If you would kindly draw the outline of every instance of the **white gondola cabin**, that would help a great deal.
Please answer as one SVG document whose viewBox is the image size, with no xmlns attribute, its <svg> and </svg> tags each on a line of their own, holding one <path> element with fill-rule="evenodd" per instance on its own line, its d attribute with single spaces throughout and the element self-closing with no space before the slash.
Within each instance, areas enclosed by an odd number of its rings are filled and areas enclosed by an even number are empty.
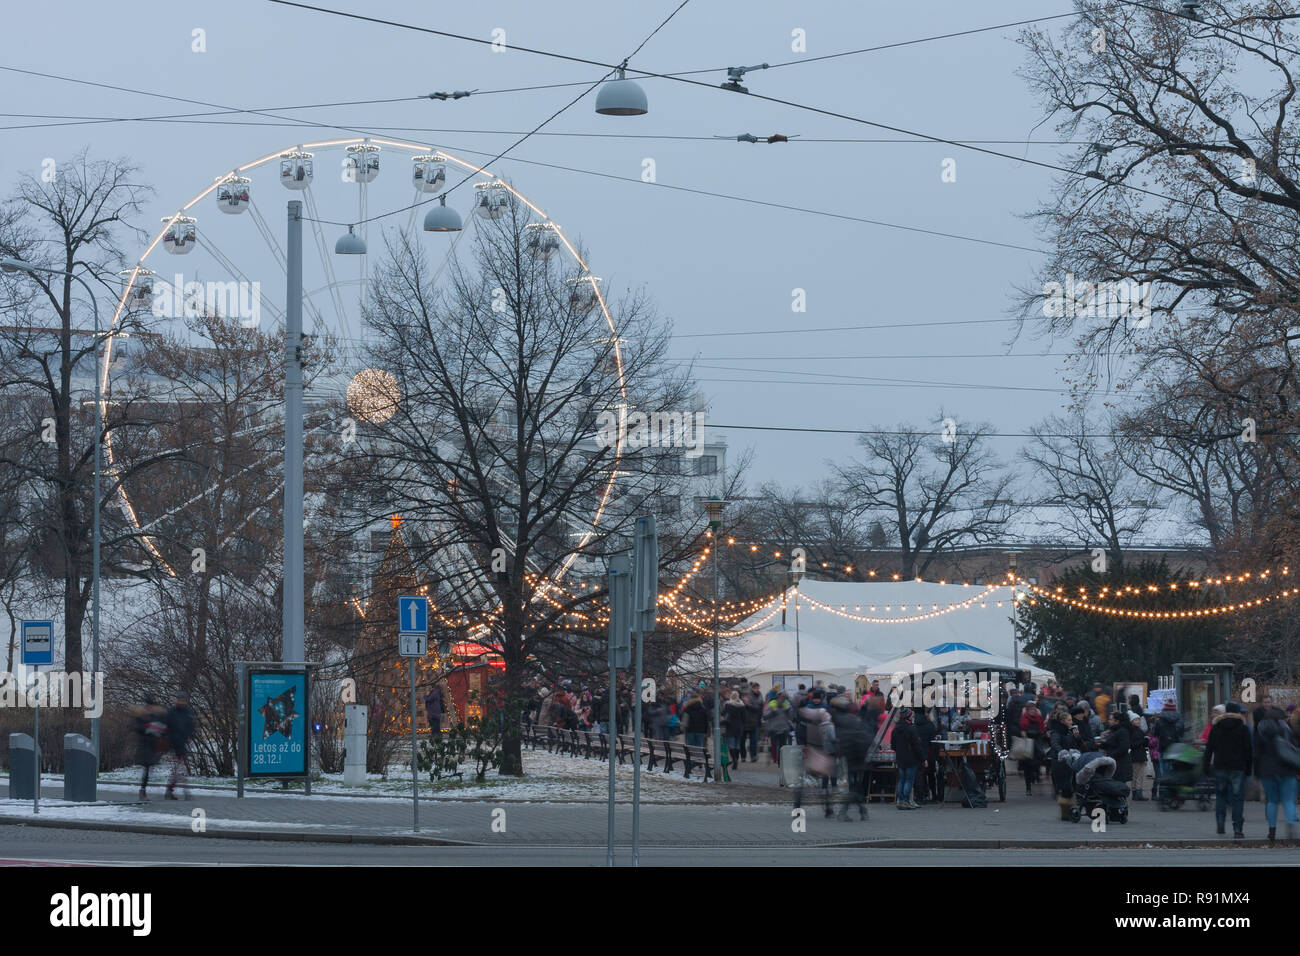
<svg viewBox="0 0 1300 956">
<path fill-rule="evenodd" d="M 419 191 L 425 193 L 437 193 L 444 187 L 446 180 L 446 165 L 443 157 L 438 154 L 426 154 L 413 157 L 412 179 L 414 187 Z"/>
<path fill-rule="evenodd" d="M 365 144 L 355 144 L 347 147 L 348 156 L 345 162 L 344 171 L 346 182 L 369 183 L 376 179 L 380 171 L 379 146 L 367 143 Z"/>
<path fill-rule="evenodd" d="M 239 214 L 244 212 L 250 203 L 250 186 L 251 182 L 249 178 L 232 174 L 224 179 L 217 187 L 217 205 L 221 212 L 229 214 Z"/>
<path fill-rule="evenodd" d="M 281 184 L 287 188 L 295 191 L 307 189 L 311 184 L 314 174 L 312 153 L 294 150 L 280 155 L 279 175 Z"/>
<path fill-rule="evenodd" d="M 197 243 L 197 236 L 196 219 L 187 216 L 166 217 L 161 221 L 170 223 L 164 232 L 163 241 L 163 247 L 168 253 L 181 255 L 190 253 Z"/>
<path fill-rule="evenodd" d="M 584 276 L 569 280 L 570 290 L 570 305 L 576 311 L 582 314 L 589 313 L 597 307 L 599 301 L 595 285 L 601 281 L 599 277 L 591 276 Z"/>
<path fill-rule="evenodd" d="M 504 216 L 509 206 L 510 194 L 508 187 L 504 183 L 498 182 L 476 184 L 475 188 L 477 192 L 475 203 L 475 212 L 482 218 L 495 220 Z"/>
<path fill-rule="evenodd" d="M 146 311 L 151 309 L 154 298 L 154 272 L 144 269 L 137 270 L 126 270 L 120 274 L 127 285 L 125 306 L 128 311 Z"/>
<path fill-rule="evenodd" d="M 526 247 L 533 258 L 539 260 L 551 260 L 559 250 L 561 245 L 557 229 L 552 223 L 530 223 L 527 227 Z"/>
</svg>

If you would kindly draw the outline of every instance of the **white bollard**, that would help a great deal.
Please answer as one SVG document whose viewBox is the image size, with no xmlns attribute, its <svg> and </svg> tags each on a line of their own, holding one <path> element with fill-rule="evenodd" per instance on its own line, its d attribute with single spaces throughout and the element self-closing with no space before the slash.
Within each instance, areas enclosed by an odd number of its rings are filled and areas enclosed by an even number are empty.
<svg viewBox="0 0 1300 956">
<path fill-rule="evenodd" d="M 355 704 L 346 704 L 345 709 L 344 748 L 344 786 L 359 786 L 366 782 L 367 712 L 367 706 Z"/>
</svg>

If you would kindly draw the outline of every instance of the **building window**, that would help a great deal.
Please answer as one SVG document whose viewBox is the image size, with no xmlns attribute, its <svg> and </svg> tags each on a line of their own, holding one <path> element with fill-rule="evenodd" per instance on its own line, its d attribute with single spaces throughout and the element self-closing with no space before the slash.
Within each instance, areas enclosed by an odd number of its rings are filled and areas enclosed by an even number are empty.
<svg viewBox="0 0 1300 956">
<path fill-rule="evenodd" d="M 700 476 L 713 475 L 717 473 L 717 455 L 703 455 L 695 460 L 695 475 Z"/>
</svg>

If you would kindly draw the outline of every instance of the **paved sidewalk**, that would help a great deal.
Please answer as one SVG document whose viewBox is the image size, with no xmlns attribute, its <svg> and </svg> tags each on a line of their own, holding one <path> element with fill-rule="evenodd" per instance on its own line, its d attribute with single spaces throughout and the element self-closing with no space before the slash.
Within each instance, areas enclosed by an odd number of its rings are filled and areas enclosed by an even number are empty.
<svg viewBox="0 0 1300 956">
<path fill-rule="evenodd" d="M 62 795 L 53 787 L 43 799 L 40 818 L 33 817 L 30 803 L 0 799 L 0 823 L 23 823 L 49 826 L 70 823 L 105 829 L 192 833 L 201 821 L 205 835 L 291 839 L 318 838 L 364 842 L 386 842 L 419 840 L 514 845 L 598 845 L 606 840 L 606 813 L 604 803 L 511 803 L 499 801 L 421 800 L 419 837 L 413 835 L 410 799 L 259 794 L 240 799 L 227 792 L 195 790 L 194 800 L 136 802 L 129 788 L 101 788 L 101 804 L 72 806 L 54 798 Z M 964 809 L 956 804 L 902 812 L 887 804 L 872 804 L 868 821 L 825 819 L 821 803 L 808 791 L 806 827 L 798 827 L 789 804 L 647 805 L 640 814 L 643 845 L 762 846 L 865 844 L 968 847 L 1116 845 L 1233 845 L 1232 838 L 1215 836 L 1213 813 L 1190 808 L 1162 812 L 1154 802 L 1133 803 L 1128 824 L 1110 824 L 1105 832 L 1094 832 L 1088 823 L 1061 823 L 1054 800 L 1045 795 L 1028 798 L 1018 795 L 984 809 Z M 1248 803 L 1246 813 L 1247 844 L 1260 842 L 1266 833 L 1262 803 Z M 616 816 L 618 843 L 628 844 L 631 837 L 631 808 L 620 803 Z M 1300 855 L 1299 845 L 1275 848 L 1279 854 Z"/>
</svg>

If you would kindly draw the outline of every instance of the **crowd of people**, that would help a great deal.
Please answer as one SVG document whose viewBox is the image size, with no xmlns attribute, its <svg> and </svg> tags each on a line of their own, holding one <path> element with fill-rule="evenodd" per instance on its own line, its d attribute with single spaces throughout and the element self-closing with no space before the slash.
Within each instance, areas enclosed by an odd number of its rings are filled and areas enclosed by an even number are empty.
<svg viewBox="0 0 1300 956">
<path fill-rule="evenodd" d="M 1223 833 L 1230 812 L 1236 837 L 1242 837 L 1245 781 L 1254 771 L 1266 803 L 1269 839 L 1275 839 L 1280 807 L 1297 838 L 1297 768 L 1288 761 L 1300 758 L 1300 712 L 1293 705 L 1284 711 L 1264 697 L 1247 722 L 1242 706 L 1234 701 L 1214 708 L 1210 721 L 1199 732 L 1187 726 L 1173 699 L 1156 710 L 1146 709 L 1137 695 L 1118 701 L 1099 683 L 1085 693 L 1071 693 L 1052 680 L 1040 687 L 1031 682 L 1011 689 L 992 718 L 977 725 L 1011 750 L 1028 797 L 1045 780 L 1060 755 L 1099 752 L 1115 760 L 1114 778 L 1126 785 L 1131 801 L 1158 800 L 1162 780 L 1171 770 L 1165 755 L 1189 737 L 1200 750 L 1203 774 L 1215 783 L 1217 832 Z M 822 793 L 826 816 L 832 816 L 841 778 L 846 784 L 839 812 L 842 819 L 854 805 L 865 819 L 867 757 L 873 748 L 891 751 L 896 772 L 895 807 L 911 811 L 938 799 L 939 741 L 950 731 L 968 731 L 972 716 L 962 708 L 894 706 L 875 680 L 858 692 L 840 685 L 799 686 L 792 693 L 777 684 L 765 690 L 757 681 L 721 682 L 718 691 L 724 772 L 767 757 L 766 765 L 780 763 L 782 747 L 796 745 L 804 761 L 795 788 L 795 805 L 801 806 L 805 781 L 813 781 Z M 714 697 L 713 686 L 702 681 L 642 705 L 643 736 L 712 747 Z M 562 681 L 552 687 L 534 687 L 524 720 L 538 724 L 610 733 L 611 710 L 605 690 Z M 614 733 L 631 733 L 631 689 L 620 687 L 613 710 Z M 1054 780 L 1050 789 L 1058 798 L 1071 796 Z"/>
</svg>

